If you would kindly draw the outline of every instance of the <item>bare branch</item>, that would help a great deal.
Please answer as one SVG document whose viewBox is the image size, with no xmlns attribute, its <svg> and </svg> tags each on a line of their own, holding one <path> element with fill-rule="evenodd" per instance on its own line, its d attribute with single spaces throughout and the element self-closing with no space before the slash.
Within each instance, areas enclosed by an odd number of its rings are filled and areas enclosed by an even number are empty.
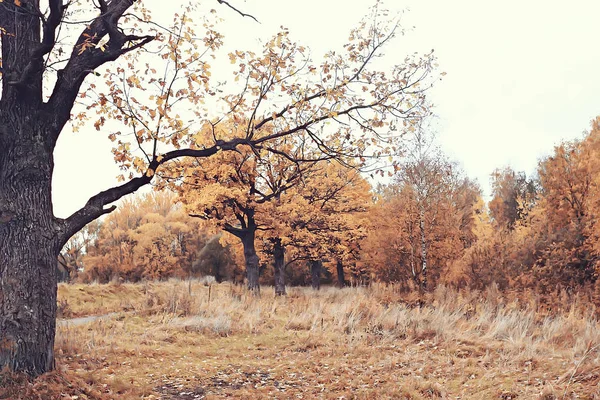
<svg viewBox="0 0 600 400">
<path fill-rule="evenodd" d="M 255 17 L 249 14 L 244 13 L 238 9 L 232 6 L 228 1 L 222 0 L 216 0 L 221 4 L 223 4 L 230 8 L 239 14 L 243 17 L 247 17 L 251 18 L 257 22 L 258 23 L 260 23 Z"/>
</svg>

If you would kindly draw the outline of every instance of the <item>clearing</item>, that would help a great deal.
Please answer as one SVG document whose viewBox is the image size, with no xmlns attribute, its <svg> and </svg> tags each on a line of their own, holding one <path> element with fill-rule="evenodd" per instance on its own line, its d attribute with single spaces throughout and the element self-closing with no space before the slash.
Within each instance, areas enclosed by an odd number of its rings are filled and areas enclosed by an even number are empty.
<svg viewBox="0 0 600 400">
<path fill-rule="evenodd" d="M 576 304 L 551 316 L 533 299 L 525 304 L 506 301 L 494 288 L 484 292 L 457 292 L 442 287 L 427 296 L 424 307 L 417 306 L 393 286 L 375 285 L 368 288 L 325 288 L 318 292 L 303 288 L 289 288 L 287 297 L 274 297 L 272 288 L 263 288 L 261 298 L 252 297 L 242 288 L 226 283 L 206 286 L 197 281 L 173 281 L 158 283 L 91 285 L 59 285 L 59 311 L 61 315 L 57 330 L 57 370 L 31 383 L 7 373 L 0 375 L 0 398 L 23 399 L 260 399 L 593 399 L 600 398 L 600 329 L 593 313 Z"/>
</svg>

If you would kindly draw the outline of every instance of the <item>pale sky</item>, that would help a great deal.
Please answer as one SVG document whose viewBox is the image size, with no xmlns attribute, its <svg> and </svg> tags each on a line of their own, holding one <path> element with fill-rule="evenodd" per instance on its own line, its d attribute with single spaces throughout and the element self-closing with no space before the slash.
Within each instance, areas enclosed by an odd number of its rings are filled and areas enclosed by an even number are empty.
<svg viewBox="0 0 600 400">
<path fill-rule="evenodd" d="M 600 58 L 596 43 L 600 35 L 600 25 L 596 21 L 600 12 L 600 3 L 593 1 L 505 1 L 500 3 L 471 0 L 386 0 L 386 7 L 398 11 L 409 8 L 402 16 L 402 25 L 409 30 L 387 48 L 385 61 L 392 65 L 401 61 L 407 53 L 416 51 L 424 53 L 434 49 L 438 58 L 439 70 L 448 73 L 430 92 L 430 99 L 435 105 L 437 138 L 444 151 L 463 166 L 469 176 L 478 180 L 483 189 L 489 194 L 489 174 L 496 168 L 509 165 L 518 170 L 533 172 L 539 158 L 549 153 L 559 141 L 581 137 L 591 119 L 600 114 L 600 77 L 597 72 Z M 288 27 L 292 38 L 310 48 L 315 56 L 330 50 L 340 49 L 347 40 L 349 31 L 367 11 L 372 1 L 312 0 L 283 2 L 279 0 L 230 0 L 231 4 L 257 17 L 261 24 L 243 18 L 214 0 L 202 0 L 225 18 L 220 28 L 225 34 L 225 53 L 233 49 L 258 48 L 258 43 L 276 33 L 281 25 Z M 55 155 L 54 204 L 56 216 L 65 217 L 83 205 L 89 197 L 116 184 L 115 176 L 119 173 L 112 159 L 107 133 L 88 127 L 74 135 L 66 128 L 59 142 Z M 169 9 L 154 8 L 154 14 L 169 15 L 176 11 L 171 0 Z"/>
</svg>

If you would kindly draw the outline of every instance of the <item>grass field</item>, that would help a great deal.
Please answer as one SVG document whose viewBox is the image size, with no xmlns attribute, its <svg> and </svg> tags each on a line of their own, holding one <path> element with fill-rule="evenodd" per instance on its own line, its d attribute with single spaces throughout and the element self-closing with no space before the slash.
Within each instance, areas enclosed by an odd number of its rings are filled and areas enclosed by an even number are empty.
<svg viewBox="0 0 600 400">
<path fill-rule="evenodd" d="M 90 285 L 60 285 L 59 290 L 59 310 L 61 314 L 57 331 L 57 370 L 33 382 L 5 373 L 0 376 L 0 398 L 65 399 L 259 399 L 600 399 L 600 332 L 597 320 L 576 303 L 555 315 L 549 315 L 532 300 L 525 304 L 505 301 L 497 291 L 463 293 L 440 288 L 427 296 L 424 307 L 417 307 L 414 300 L 398 294 L 393 287 L 377 285 L 368 288 L 324 289 L 318 292 L 301 288 L 291 288 L 287 297 L 274 297 L 272 288 L 263 288 L 260 298 L 251 296 L 242 288 L 226 284 L 203 285 L 199 282 L 170 281 L 161 283 Z M 97 319 L 79 319 L 86 316 L 105 316 Z"/>
</svg>

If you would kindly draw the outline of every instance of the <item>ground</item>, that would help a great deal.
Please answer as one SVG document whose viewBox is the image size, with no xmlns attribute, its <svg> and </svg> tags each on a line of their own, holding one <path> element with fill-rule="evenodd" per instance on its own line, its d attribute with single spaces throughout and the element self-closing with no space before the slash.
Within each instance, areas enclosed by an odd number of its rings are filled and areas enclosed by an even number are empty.
<svg viewBox="0 0 600 400">
<path fill-rule="evenodd" d="M 600 331 L 592 310 L 575 303 L 570 308 L 552 315 L 533 298 L 524 303 L 506 301 L 494 288 L 484 292 L 456 292 L 442 287 L 427 296 L 422 307 L 392 286 L 377 285 L 367 288 L 325 288 L 319 292 L 302 288 L 290 288 L 286 297 L 275 297 L 272 288 L 263 288 L 260 298 L 250 295 L 243 288 L 224 283 L 207 286 L 198 281 L 170 281 L 159 283 L 91 285 L 60 285 L 57 342 L 57 370 L 32 382 L 5 372 L 0 375 L 0 398 L 29 399 L 261 399 L 600 399 Z"/>
</svg>

